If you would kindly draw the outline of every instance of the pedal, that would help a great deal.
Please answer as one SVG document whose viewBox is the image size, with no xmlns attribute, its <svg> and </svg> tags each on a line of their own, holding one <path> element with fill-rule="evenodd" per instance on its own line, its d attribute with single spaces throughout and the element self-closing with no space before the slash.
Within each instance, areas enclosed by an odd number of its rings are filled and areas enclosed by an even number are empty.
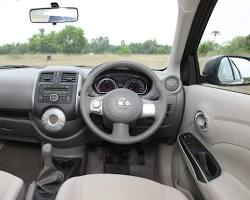
<svg viewBox="0 0 250 200">
<path fill-rule="evenodd" d="M 113 163 L 114 161 L 114 157 L 115 157 L 114 153 L 113 153 L 110 151 L 106 151 L 105 156 L 105 162 L 108 163 Z"/>
<path fill-rule="evenodd" d="M 139 147 L 137 147 L 137 153 L 138 157 L 137 155 L 138 163 L 140 165 L 144 165 L 145 163 L 145 152 Z"/>
<path fill-rule="evenodd" d="M 114 174 L 119 174 L 130 175 L 130 168 L 128 164 L 118 164 L 120 163 L 113 164 L 105 163 L 104 166 L 104 171 L 105 173 Z"/>
</svg>

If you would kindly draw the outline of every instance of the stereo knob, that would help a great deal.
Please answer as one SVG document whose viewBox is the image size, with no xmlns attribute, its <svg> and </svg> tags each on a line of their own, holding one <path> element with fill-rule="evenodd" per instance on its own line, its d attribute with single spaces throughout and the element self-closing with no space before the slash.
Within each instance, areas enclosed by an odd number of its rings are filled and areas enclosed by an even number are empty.
<svg viewBox="0 0 250 200">
<path fill-rule="evenodd" d="M 56 94 L 51 94 L 50 97 L 50 101 L 55 102 L 58 100 L 58 95 Z"/>
</svg>

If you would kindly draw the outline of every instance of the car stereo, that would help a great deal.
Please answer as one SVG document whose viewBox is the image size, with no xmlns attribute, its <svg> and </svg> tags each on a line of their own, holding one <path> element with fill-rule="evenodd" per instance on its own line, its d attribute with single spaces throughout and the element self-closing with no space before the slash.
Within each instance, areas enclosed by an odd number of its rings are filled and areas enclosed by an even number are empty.
<svg viewBox="0 0 250 200">
<path fill-rule="evenodd" d="M 58 85 L 44 84 L 39 86 L 39 90 L 38 101 L 44 103 L 53 103 L 66 104 L 70 104 L 72 100 L 72 90 L 73 86 L 71 85 Z"/>
</svg>

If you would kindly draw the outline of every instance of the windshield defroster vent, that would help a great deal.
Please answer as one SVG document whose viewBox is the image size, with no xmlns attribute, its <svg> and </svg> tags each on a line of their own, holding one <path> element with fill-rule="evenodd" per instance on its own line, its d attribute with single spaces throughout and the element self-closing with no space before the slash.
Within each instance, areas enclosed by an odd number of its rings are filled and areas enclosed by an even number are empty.
<svg viewBox="0 0 250 200">
<path fill-rule="evenodd" d="M 54 72 L 44 72 L 46 73 L 41 73 L 40 78 L 40 82 L 53 82 L 54 78 Z"/>
<path fill-rule="evenodd" d="M 62 73 L 61 80 L 61 82 L 76 82 L 77 78 L 77 74 L 75 73 Z"/>
</svg>

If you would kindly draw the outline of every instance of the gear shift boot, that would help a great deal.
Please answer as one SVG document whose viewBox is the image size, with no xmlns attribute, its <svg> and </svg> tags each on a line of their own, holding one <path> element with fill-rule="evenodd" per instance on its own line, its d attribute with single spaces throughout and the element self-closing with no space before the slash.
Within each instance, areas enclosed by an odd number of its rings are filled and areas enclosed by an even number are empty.
<svg viewBox="0 0 250 200">
<path fill-rule="evenodd" d="M 36 184 L 38 188 L 39 193 L 44 194 L 55 194 L 57 193 L 59 188 L 63 182 L 64 180 L 64 176 L 63 172 L 59 171 L 54 165 L 52 160 L 53 148 L 51 144 L 44 144 L 42 148 L 42 157 L 44 162 L 42 171 L 40 173 L 37 179 Z"/>
</svg>

